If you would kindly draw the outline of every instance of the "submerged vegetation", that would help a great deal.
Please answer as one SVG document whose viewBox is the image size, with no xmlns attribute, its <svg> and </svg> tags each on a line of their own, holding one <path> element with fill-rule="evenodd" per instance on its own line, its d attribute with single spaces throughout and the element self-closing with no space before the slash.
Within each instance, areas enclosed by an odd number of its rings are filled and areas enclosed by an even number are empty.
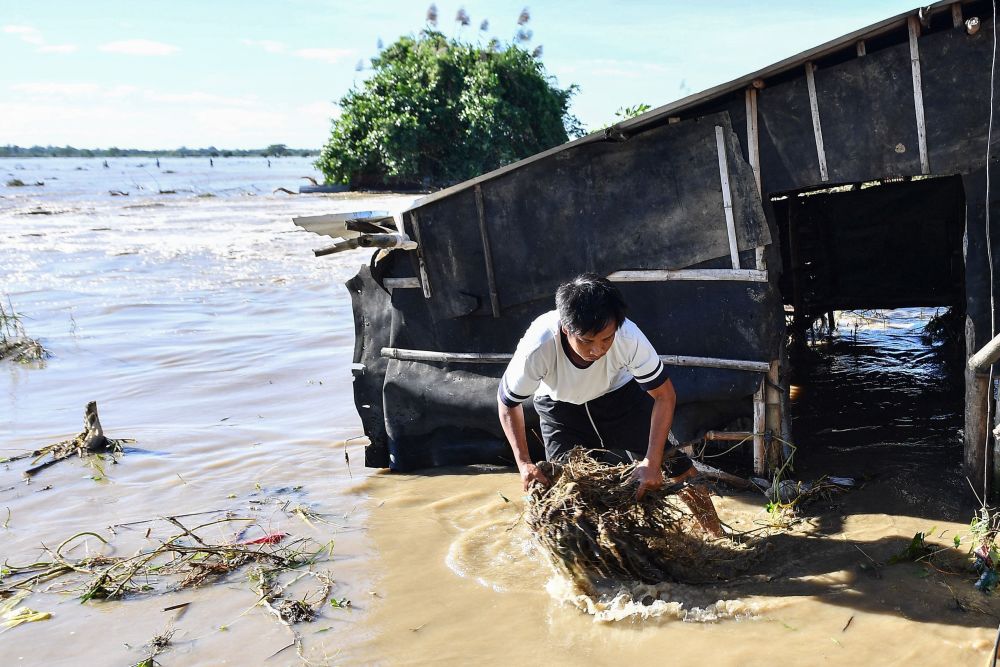
<svg viewBox="0 0 1000 667">
<path fill-rule="evenodd" d="M 48 358 L 49 354 L 39 341 L 28 336 L 24 328 L 21 315 L 16 312 L 9 301 L 0 300 L 0 360 L 8 359 L 24 363 L 43 360 Z"/>
</svg>

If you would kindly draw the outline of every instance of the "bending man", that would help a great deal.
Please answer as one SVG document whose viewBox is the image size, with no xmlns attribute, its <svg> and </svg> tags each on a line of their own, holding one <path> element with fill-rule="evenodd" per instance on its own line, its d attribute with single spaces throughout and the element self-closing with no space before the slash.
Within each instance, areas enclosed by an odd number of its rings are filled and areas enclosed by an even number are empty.
<svg viewBox="0 0 1000 667">
<path fill-rule="evenodd" d="M 666 449 L 676 401 L 673 386 L 654 348 L 636 325 L 625 317 L 626 305 L 620 292 L 609 280 L 595 274 L 584 274 L 557 288 L 556 309 L 537 318 L 526 331 L 502 378 L 498 393 L 498 407 L 501 424 L 512 449 L 526 491 L 532 482 L 551 483 L 531 459 L 528 451 L 522 402 L 533 394 L 547 460 L 558 461 L 576 446 L 594 450 L 593 455 L 608 464 L 636 462 L 637 498 L 664 485 L 664 471 L 675 483 L 698 475 L 690 459 L 677 449 Z M 710 497 L 702 487 L 688 486 L 679 493 L 704 529 L 713 536 L 721 536 L 722 530 Z"/>
</svg>

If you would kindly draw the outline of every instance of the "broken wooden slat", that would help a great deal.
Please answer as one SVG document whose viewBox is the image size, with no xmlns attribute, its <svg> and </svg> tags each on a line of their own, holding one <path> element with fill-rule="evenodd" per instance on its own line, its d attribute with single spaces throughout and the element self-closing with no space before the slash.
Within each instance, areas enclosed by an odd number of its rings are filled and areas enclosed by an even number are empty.
<svg viewBox="0 0 1000 667">
<path fill-rule="evenodd" d="M 856 44 L 856 53 L 858 57 L 862 57 L 866 56 L 866 44 L 864 40 L 859 40 Z"/>
<path fill-rule="evenodd" d="M 419 279 L 415 277 L 406 277 L 402 278 L 386 278 L 382 280 L 383 287 L 390 290 L 400 288 L 419 288 L 421 287 Z"/>
<path fill-rule="evenodd" d="M 420 282 L 425 299 L 431 298 L 432 293 L 427 274 L 426 265 L 423 256 L 421 237 L 419 226 L 418 215 L 414 210 L 409 213 L 412 227 L 417 245 L 416 251 L 417 255 L 418 268 L 420 275 Z"/>
<path fill-rule="evenodd" d="M 761 194 L 760 162 L 759 147 L 757 101 L 757 88 L 749 87 L 746 91 L 747 142 L 748 154 L 748 160 L 751 166 L 756 182 L 758 195 Z"/>
<path fill-rule="evenodd" d="M 507 363 L 514 355 L 507 353 L 469 353 L 441 352 L 384 347 L 380 350 L 382 357 L 401 360 L 435 362 L 480 363 Z M 766 373 L 770 367 L 767 362 L 670 355 L 658 355 L 664 364 L 674 366 L 715 368 Z"/>
<path fill-rule="evenodd" d="M 721 126 L 715 126 L 721 185 L 731 258 L 733 269 L 740 269 L 739 255 L 730 187 L 725 141 L 724 130 Z"/>
<path fill-rule="evenodd" d="M 909 44 L 912 76 L 915 113 L 921 169 L 921 174 L 929 174 L 930 170 L 927 146 L 926 129 L 922 91 L 921 73 L 918 40 L 920 29 L 919 19 L 912 15 L 908 20 Z"/>
<path fill-rule="evenodd" d="M 825 182 L 829 180 L 828 170 L 827 165 L 823 140 L 822 130 L 815 84 L 814 73 L 815 67 L 812 62 L 805 63 L 805 69 L 816 147 L 821 180 Z"/>
<path fill-rule="evenodd" d="M 479 226 L 484 255 L 484 260 L 493 317 L 500 318 L 500 308 L 497 287 L 495 279 L 493 262 L 491 248 L 485 215 L 482 190 L 480 185 L 476 184 L 474 188 L 475 199 L 477 208 Z"/>
<path fill-rule="evenodd" d="M 767 282 L 768 278 L 766 271 L 747 269 L 683 269 L 681 270 L 637 270 L 617 271 L 608 275 L 608 279 L 613 282 L 652 282 L 675 281 L 736 281 Z"/>
<path fill-rule="evenodd" d="M 758 272 L 763 273 L 764 281 L 768 280 L 767 279 L 766 246 L 759 246 L 755 248 L 755 264 Z"/>
</svg>

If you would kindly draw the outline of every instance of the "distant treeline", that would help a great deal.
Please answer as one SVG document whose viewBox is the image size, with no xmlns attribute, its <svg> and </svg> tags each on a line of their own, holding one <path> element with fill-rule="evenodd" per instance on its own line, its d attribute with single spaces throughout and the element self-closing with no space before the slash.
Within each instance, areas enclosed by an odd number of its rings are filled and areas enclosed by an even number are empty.
<svg viewBox="0 0 1000 667">
<path fill-rule="evenodd" d="M 102 158 L 115 157 L 244 157 L 252 156 L 267 157 L 298 156 L 306 157 L 319 155 L 319 150 L 289 148 L 283 144 L 275 144 L 265 148 L 251 149 L 218 149 L 213 146 L 205 148 L 192 148 L 182 147 L 171 150 L 146 150 L 111 147 L 106 149 L 82 149 L 69 146 L 38 146 L 24 147 L 13 145 L 0 146 L 0 157 L 98 157 Z"/>
</svg>

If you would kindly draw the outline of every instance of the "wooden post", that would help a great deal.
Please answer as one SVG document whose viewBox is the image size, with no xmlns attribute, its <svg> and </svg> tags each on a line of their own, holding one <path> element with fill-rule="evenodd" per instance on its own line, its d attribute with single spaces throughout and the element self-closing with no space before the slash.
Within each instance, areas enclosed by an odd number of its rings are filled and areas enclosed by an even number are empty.
<svg viewBox="0 0 1000 667">
<path fill-rule="evenodd" d="M 778 360 L 773 360 L 770 365 L 770 369 L 766 377 L 765 385 L 766 389 L 765 394 L 766 399 L 765 422 L 766 430 L 772 437 L 766 440 L 767 449 L 766 454 L 768 467 L 773 471 L 780 467 L 783 461 L 783 443 L 773 437 L 779 435 L 782 429 L 781 408 L 780 369 Z"/>
<path fill-rule="evenodd" d="M 740 269 L 739 253 L 736 235 L 735 224 L 730 186 L 724 129 L 720 126 L 715 127 L 721 185 L 728 238 L 733 269 Z"/>
<path fill-rule="evenodd" d="M 956 2 L 951 5 L 951 13 L 954 28 L 958 28 L 963 27 L 964 22 L 962 6 L 961 2 Z"/>
<path fill-rule="evenodd" d="M 918 40 L 920 32 L 920 22 L 916 16 L 910 16 L 908 20 L 908 29 L 915 113 L 921 169 L 921 174 L 930 174 L 930 170 L 926 136 L 926 127 L 922 94 L 921 73 Z"/>
<path fill-rule="evenodd" d="M 965 375 L 965 423 L 964 462 L 965 472 L 977 494 L 983 499 L 987 498 L 991 489 L 989 484 L 991 475 L 987 474 L 989 459 L 988 439 L 989 435 L 989 373 L 983 373 L 966 366 Z M 965 329 L 967 356 L 971 358 L 976 350 L 975 328 L 971 318 L 967 315 Z"/>
<path fill-rule="evenodd" d="M 764 392 L 765 383 L 762 379 L 759 389 L 754 393 L 753 400 L 753 464 L 755 475 L 766 476 L 769 471 L 767 455 L 765 444 L 766 420 L 766 410 Z"/>
<path fill-rule="evenodd" d="M 815 141 L 821 180 L 825 182 L 829 180 L 828 172 L 823 139 L 814 74 L 815 67 L 812 62 L 807 62 L 805 65 L 806 76 Z"/>
</svg>

